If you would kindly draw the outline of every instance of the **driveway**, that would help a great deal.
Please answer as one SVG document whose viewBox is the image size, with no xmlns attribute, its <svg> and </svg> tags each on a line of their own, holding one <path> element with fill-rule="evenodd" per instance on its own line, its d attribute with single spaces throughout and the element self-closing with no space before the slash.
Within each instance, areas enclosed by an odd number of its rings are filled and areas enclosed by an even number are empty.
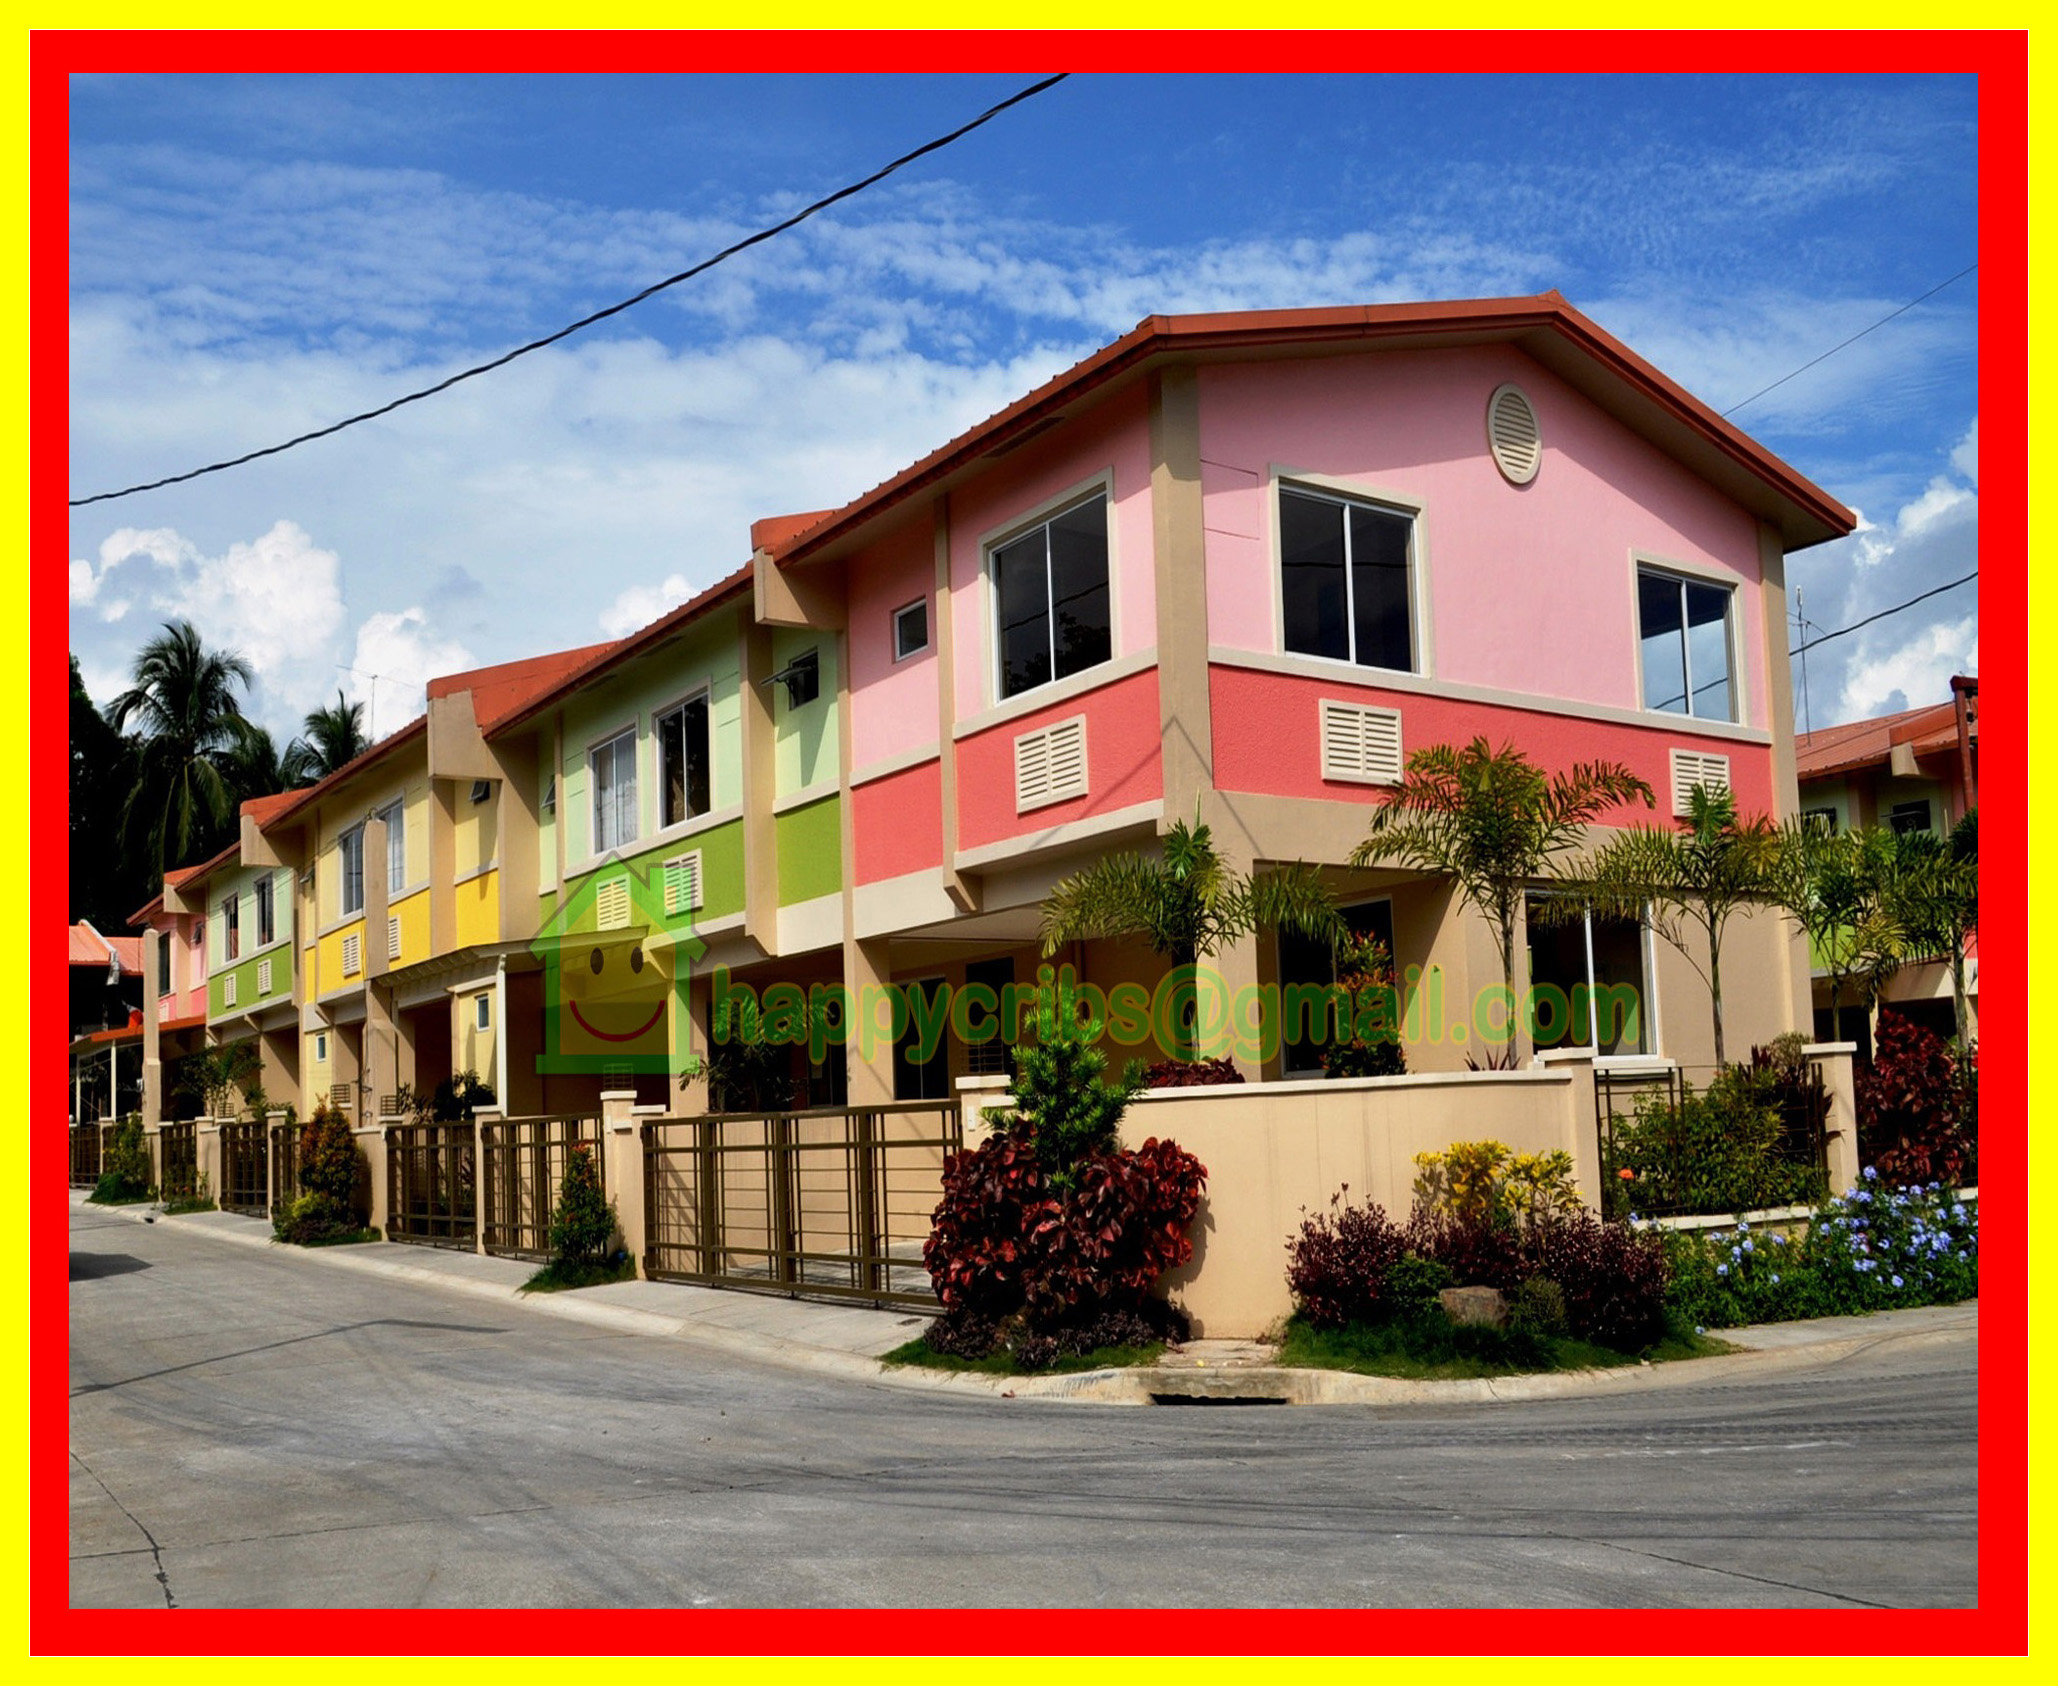
<svg viewBox="0 0 2058 1686">
<path fill-rule="evenodd" d="M 76 1607 L 849 1605 L 1840 1606 L 1969 1605 L 1976 1595 L 1976 1336 L 1885 1341 L 1822 1364 L 1603 1397 L 1439 1406 L 1113 1408 L 908 1389 L 757 1362 L 730 1349 L 622 1331 L 329 1264 L 308 1254 L 225 1245 L 171 1220 L 145 1225 L 86 1207 L 72 1212 L 71 1594 Z"/>
</svg>

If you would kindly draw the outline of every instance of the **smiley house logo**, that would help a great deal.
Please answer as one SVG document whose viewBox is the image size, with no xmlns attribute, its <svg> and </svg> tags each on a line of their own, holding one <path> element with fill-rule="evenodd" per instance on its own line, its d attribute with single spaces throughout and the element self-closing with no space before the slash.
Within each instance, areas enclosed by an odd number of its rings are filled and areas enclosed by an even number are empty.
<svg viewBox="0 0 2058 1686">
<path fill-rule="evenodd" d="M 543 969 L 543 1045 L 535 1063 L 539 1075 L 620 1075 L 676 1072 L 690 1063 L 688 996 L 692 966 L 706 950 L 693 929 L 691 912 L 667 913 L 662 869 L 646 873 L 626 864 L 595 872 L 570 892 L 531 946 Z"/>
</svg>

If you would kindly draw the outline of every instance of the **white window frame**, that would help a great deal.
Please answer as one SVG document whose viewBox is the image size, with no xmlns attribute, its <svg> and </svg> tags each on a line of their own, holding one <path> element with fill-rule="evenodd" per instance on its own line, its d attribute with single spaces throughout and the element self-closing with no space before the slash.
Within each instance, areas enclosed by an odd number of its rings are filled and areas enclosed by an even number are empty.
<svg viewBox="0 0 2058 1686">
<path fill-rule="evenodd" d="M 1430 600 L 1430 538 L 1424 501 L 1389 487 L 1275 463 L 1267 466 L 1264 512 L 1271 590 L 1272 650 L 1284 658 L 1321 664 L 1337 671 L 1366 676 L 1405 672 L 1424 679 L 1434 675 L 1433 619 Z M 1356 503 L 1410 519 L 1408 582 L 1412 667 L 1404 670 L 1360 664 L 1353 657 L 1335 658 L 1290 651 L 1285 644 L 1284 571 L 1280 496 L 1290 490 L 1349 504 Z M 1354 589 L 1346 556 L 1346 618 L 1351 649 L 1355 649 Z M 1378 683 L 1368 676 L 1359 682 Z"/>
<path fill-rule="evenodd" d="M 327 1064 L 329 1059 L 329 1035 L 325 1030 L 315 1033 L 315 1064 Z"/>
<path fill-rule="evenodd" d="M 1124 654 L 1120 588 L 1121 574 L 1114 472 L 1111 466 L 1045 500 L 979 536 L 980 590 L 986 644 L 985 681 L 988 707 L 1008 706 L 1060 686 L 1086 681 L 1088 675 L 1119 662 Z M 1053 673 L 1052 679 L 1009 696 L 1004 691 L 998 589 L 994 560 L 998 550 L 1097 496 L 1105 500 L 1107 512 L 1107 567 L 1109 602 L 1110 653 L 1108 662 L 1062 678 Z"/>
<path fill-rule="evenodd" d="M 350 918 L 364 911 L 364 826 L 360 824 L 345 829 L 337 838 L 338 874 L 338 900 L 339 918 Z M 355 857 L 356 900 L 351 900 L 353 872 L 351 862 Z"/>
<path fill-rule="evenodd" d="M 377 816 L 386 826 L 386 856 L 387 888 L 389 897 L 400 894 L 407 887 L 405 801 L 401 798 L 380 809 Z"/>
<path fill-rule="evenodd" d="M 649 716 L 649 734 L 653 752 L 657 834 L 678 829 L 716 810 L 715 755 L 716 728 L 711 683 L 704 681 L 654 709 Z M 683 715 L 685 708 L 696 700 L 704 701 L 707 707 L 708 737 L 707 747 L 708 803 L 705 810 L 688 813 L 678 820 L 668 821 L 664 818 L 665 776 L 661 723 L 675 714 Z"/>
<path fill-rule="evenodd" d="M 929 600 L 926 594 L 893 610 L 890 619 L 890 632 L 893 662 L 897 664 L 928 652 L 931 646 Z M 923 634 L 921 644 L 903 648 L 902 627 L 904 617 L 916 609 L 923 612 Z"/>
<path fill-rule="evenodd" d="M 491 992 L 482 992 L 474 997 L 474 1030 L 480 1032 L 491 1030 Z"/>
<path fill-rule="evenodd" d="M 222 917 L 222 960 L 225 965 L 237 961 L 240 957 L 240 892 L 234 892 L 222 899 L 220 906 Z"/>
<path fill-rule="evenodd" d="M 261 950 L 270 947 L 277 939 L 276 903 L 277 899 L 275 880 L 268 874 L 255 881 L 253 892 L 257 947 Z"/>
<path fill-rule="evenodd" d="M 639 840 L 641 833 L 640 801 L 641 797 L 640 760 L 637 725 L 632 722 L 590 742 L 585 753 L 588 786 L 589 854 L 596 857 L 623 850 Z M 628 805 L 627 829 L 624 834 L 605 844 L 601 840 L 601 790 L 596 758 L 605 750 L 618 767 L 620 758 L 616 748 L 625 740 L 628 745 L 627 758 L 630 771 L 631 795 Z M 619 817 L 622 805 L 618 795 L 615 808 Z"/>
<path fill-rule="evenodd" d="M 1585 1044 L 1557 1043 L 1547 1052 L 1584 1051 L 1600 1066 L 1624 1066 L 1664 1059 L 1659 1031 L 1656 942 L 1647 906 L 1637 921 L 1643 984 L 1639 1006 L 1644 1052 L 1608 1055 L 1599 1052 L 1597 1015 L 1589 1009 L 1589 1041 Z M 1590 1001 L 1594 983 L 1593 913 L 1590 906 L 1584 909 L 1582 928 Z M 1554 892 L 1532 888 L 1524 893 L 1524 990 L 1533 989 L 1536 979 L 1528 971 L 1526 956 L 1530 902 Z M 1523 1020 L 1522 1034 L 1528 1034 L 1527 1019 Z"/>
<path fill-rule="evenodd" d="M 1657 721 L 1749 725 L 1751 716 L 1745 681 L 1747 666 L 1743 659 L 1743 623 L 1741 583 L 1736 577 L 1707 567 L 1634 552 L 1631 561 L 1630 618 L 1636 656 L 1638 710 Z M 1680 713 L 1649 708 L 1643 657 L 1644 640 L 1641 613 L 1641 581 L 1645 574 L 1722 590 L 1726 595 L 1725 624 L 1731 712 L 1727 718 L 1697 716 L 1691 712 L 1693 689 L 1689 640 L 1682 634 L 1688 712 Z"/>
</svg>

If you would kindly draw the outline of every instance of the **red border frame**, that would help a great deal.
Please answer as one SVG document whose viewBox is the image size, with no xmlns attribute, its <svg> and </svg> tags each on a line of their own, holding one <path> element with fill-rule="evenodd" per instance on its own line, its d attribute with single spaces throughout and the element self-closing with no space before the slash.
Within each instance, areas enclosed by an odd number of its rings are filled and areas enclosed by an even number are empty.
<svg viewBox="0 0 2058 1686">
<path fill-rule="evenodd" d="M 1980 1602 L 1974 1611 L 1756 1612 L 1746 1630 L 1752 1653 L 2021 1653 L 2027 1646 L 2026 1114 L 2026 747 L 2027 37 L 2024 32 L 1798 33 L 866 33 L 56 32 L 31 36 L 31 537 L 38 564 L 30 573 L 31 1116 L 56 1116 L 65 1082 L 61 939 L 68 866 L 59 657 L 68 644 L 68 599 L 53 561 L 68 538 L 67 76 L 74 71 L 478 71 L 650 69 L 827 71 L 1000 67 L 1024 73 L 1061 62 L 1100 71 L 1293 70 L 1312 62 L 1393 71 L 1761 71 L 1974 73 L 1980 78 L 1981 343 L 2002 353 L 1981 363 L 1986 529 L 1999 563 L 1986 578 L 1986 782 L 2001 822 L 1986 827 L 1988 1027 L 1986 1159 L 1996 1174 L 1984 1196 L 1983 1301 L 1998 1337 L 1980 1355 Z M 232 1618 L 68 1610 L 68 1315 L 62 1142 L 50 1129 L 31 1133 L 30 1645 L 35 1654 L 292 1654 L 310 1635 L 302 1615 L 247 1611 Z M 1457 1628 L 1445 1612 L 1197 1612 L 1179 1618 L 1184 1654 L 1449 1653 L 1455 1638 L 1482 1654 L 1707 1652 L 1708 1630 L 1665 1611 L 1475 1613 Z M 772 1630 L 752 1611 L 611 1613 L 607 1638 L 620 1651 L 750 1653 L 771 1639 L 781 1654 L 992 1653 L 997 1633 L 1066 1654 L 1127 1651 L 1154 1629 L 1122 1611 L 1081 1611 L 1030 1632 L 975 1611 L 931 1613 L 914 1627 L 903 1612 L 785 1612 Z M 375 1641 L 382 1654 L 579 1654 L 592 1630 L 559 1612 L 385 1612 Z"/>
</svg>

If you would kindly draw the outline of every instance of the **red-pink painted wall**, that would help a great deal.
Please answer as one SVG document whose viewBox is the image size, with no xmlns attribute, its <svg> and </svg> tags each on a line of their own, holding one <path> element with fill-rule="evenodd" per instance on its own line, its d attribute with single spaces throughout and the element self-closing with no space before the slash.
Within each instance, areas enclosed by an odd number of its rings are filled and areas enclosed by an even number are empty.
<svg viewBox="0 0 2058 1686">
<path fill-rule="evenodd" d="M 942 866 L 941 762 L 932 760 L 854 787 L 851 792 L 854 853 L 854 883 L 868 883 Z"/>
<path fill-rule="evenodd" d="M 851 679 L 851 751 L 853 771 L 936 743 L 939 717 L 934 606 L 935 561 L 932 536 L 926 521 L 917 521 L 854 558 L 848 569 L 848 643 Z M 917 599 L 930 606 L 928 648 L 897 662 L 894 657 L 893 614 Z"/>
<path fill-rule="evenodd" d="M 1066 823 L 1161 798 L 1163 791 L 1159 746 L 1159 698 L 1154 667 L 959 740 L 957 770 L 960 848 L 968 849 L 1014 837 L 1032 835 Z M 1087 720 L 1088 796 L 1016 814 L 1014 798 L 1014 741 L 1020 734 L 1083 713 Z"/>
<path fill-rule="evenodd" d="M 1548 771 L 1585 761 L 1619 760 L 1651 785 L 1658 807 L 1625 806 L 1606 817 L 1613 823 L 1670 820 L 1670 749 L 1728 755 L 1737 805 L 1743 814 L 1771 813 L 1773 796 L 1771 749 L 1674 727 L 1633 725 L 1218 665 L 1209 669 L 1216 785 L 1225 790 L 1371 804 L 1384 799 L 1383 787 L 1325 781 L 1320 773 L 1319 702 L 1324 697 L 1397 709 L 1401 715 L 1404 753 L 1436 743 L 1464 743 L 1481 734 L 1497 747 L 1511 741 Z"/>
<path fill-rule="evenodd" d="M 1113 483 L 1109 530 L 1114 653 L 1117 657 L 1154 646 L 1156 640 L 1153 535 L 1149 483 L 1150 468 L 1148 398 L 1139 385 L 1002 458 L 990 472 L 951 494 L 949 508 L 957 719 L 968 720 L 994 705 L 994 645 L 983 573 L 983 536 L 1014 523 L 1039 505 L 1110 469 Z"/>
<path fill-rule="evenodd" d="M 1386 493 L 1422 506 L 1417 533 L 1432 622 L 1428 671 L 1448 680 L 1622 708 L 1640 708 L 1633 553 L 1718 570 L 1743 588 L 1760 581 L 1754 518 L 1511 346 L 1480 347 L 1221 365 L 1200 370 L 1204 516 L 1211 642 L 1243 650 L 1279 651 L 1271 473 L 1295 471 L 1345 479 L 1371 496 Z M 1539 473 L 1524 487 L 1501 476 L 1486 447 L 1485 414 L 1490 394 L 1505 380 L 1521 386 L 1537 412 L 1544 448 Z M 1745 679 L 1741 722 L 1768 726 L 1764 627 L 1758 593 L 1739 589 L 1736 600 Z"/>
<path fill-rule="evenodd" d="M 169 947 L 169 975 L 159 981 L 170 986 L 160 996 L 158 1014 L 160 1022 L 207 1013 L 207 985 L 204 946 L 194 947 L 190 939 L 195 929 L 204 929 L 204 916 L 161 914 L 151 921 L 145 940 L 155 942 L 157 931 L 169 931 L 173 937 Z"/>
</svg>

